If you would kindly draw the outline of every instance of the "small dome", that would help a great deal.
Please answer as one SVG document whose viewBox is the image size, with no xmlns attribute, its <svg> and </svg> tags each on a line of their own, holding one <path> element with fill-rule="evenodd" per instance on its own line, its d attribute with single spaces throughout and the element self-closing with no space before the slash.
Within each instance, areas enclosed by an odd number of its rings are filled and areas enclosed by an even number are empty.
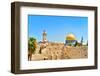
<svg viewBox="0 0 100 76">
<path fill-rule="evenodd" d="M 71 33 L 66 36 L 66 40 L 76 40 L 75 35 L 74 35 Z"/>
</svg>

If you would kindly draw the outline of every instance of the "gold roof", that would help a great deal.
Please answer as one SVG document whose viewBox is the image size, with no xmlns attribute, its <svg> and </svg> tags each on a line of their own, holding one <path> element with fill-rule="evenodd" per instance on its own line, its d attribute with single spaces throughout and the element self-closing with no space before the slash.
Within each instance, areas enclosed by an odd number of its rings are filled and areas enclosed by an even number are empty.
<svg viewBox="0 0 100 76">
<path fill-rule="evenodd" d="M 71 33 L 66 36 L 66 40 L 76 40 L 75 35 Z"/>
</svg>

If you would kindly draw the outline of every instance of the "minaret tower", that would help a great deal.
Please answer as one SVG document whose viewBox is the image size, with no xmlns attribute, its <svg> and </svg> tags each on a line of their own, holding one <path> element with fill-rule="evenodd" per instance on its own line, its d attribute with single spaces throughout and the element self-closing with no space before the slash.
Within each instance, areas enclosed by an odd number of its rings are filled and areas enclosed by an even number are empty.
<svg viewBox="0 0 100 76">
<path fill-rule="evenodd" d="M 46 42 L 47 40 L 47 34 L 45 30 L 43 32 L 43 42 Z"/>
</svg>

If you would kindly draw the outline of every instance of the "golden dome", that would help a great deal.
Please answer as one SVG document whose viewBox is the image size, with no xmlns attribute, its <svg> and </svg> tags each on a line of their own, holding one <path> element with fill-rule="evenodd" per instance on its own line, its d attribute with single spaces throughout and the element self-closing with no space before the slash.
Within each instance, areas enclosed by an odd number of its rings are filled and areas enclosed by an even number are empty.
<svg viewBox="0 0 100 76">
<path fill-rule="evenodd" d="M 71 33 L 66 36 L 66 40 L 76 40 L 75 35 L 74 35 Z"/>
</svg>

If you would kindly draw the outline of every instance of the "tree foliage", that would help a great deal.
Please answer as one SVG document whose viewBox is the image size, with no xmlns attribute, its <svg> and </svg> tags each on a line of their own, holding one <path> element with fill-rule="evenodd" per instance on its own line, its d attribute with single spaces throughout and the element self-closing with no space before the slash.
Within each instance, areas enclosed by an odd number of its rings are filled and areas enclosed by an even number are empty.
<svg viewBox="0 0 100 76">
<path fill-rule="evenodd" d="M 78 44 L 78 42 L 76 41 L 74 46 L 76 47 Z"/>
<path fill-rule="evenodd" d="M 83 44 L 83 36 L 81 39 L 81 44 Z"/>
<path fill-rule="evenodd" d="M 88 46 L 88 40 L 86 45 Z"/>
<path fill-rule="evenodd" d="M 36 39 L 34 37 L 30 37 L 28 41 L 28 50 L 30 53 L 34 53 L 36 49 L 37 45 Z"/>
</svg>

